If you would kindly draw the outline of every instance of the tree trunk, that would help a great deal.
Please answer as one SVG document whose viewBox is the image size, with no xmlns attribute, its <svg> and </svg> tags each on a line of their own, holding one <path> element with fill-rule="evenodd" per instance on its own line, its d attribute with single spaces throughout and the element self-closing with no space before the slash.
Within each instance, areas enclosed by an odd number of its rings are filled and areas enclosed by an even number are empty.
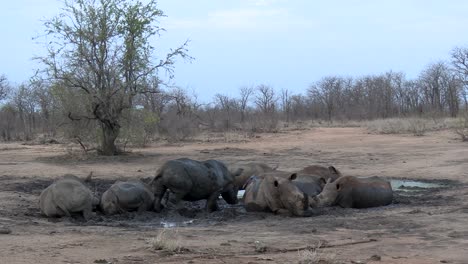
<svg viewBox="0 0 468 264">
<path fill-rule="evenodd" d="M 115 144 L 115 141 L 118 136 L 120 131 L 120 127 L 118 126 L 106 125 L 108 124 L 101 123 L 102 132 L 101 153 L 103 155 L 109 156 L 118 154 L 118 150 Z"/>
</svg>

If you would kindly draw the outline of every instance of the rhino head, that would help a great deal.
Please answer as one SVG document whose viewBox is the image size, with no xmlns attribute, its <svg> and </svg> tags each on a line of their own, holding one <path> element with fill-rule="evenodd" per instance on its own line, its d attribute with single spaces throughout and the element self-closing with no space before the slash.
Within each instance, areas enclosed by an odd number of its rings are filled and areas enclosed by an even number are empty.
<svg viewBox="0 0 468 264">
<path fill-rule="evenodd" d="M 332 182 L 332 179 L 328 179 L 325 183 L 325 184 L 321 193 L 314 197 L 310 200 L 310 206 L 314 208 L 319 207 L 325 207 L 334 205 L 337 198 L 340 190 L 342 186 L 336 182 Z"/>
<path fill-rule="evenodd" d="M 293 173 L 286 179 L 277 179 L 274 181 L 274 185 L 277 189 L 279 194 L 279 199 L 283 206 L 294 215 L 299 216 L 309 216 L 312 214 L 309 210 L 309 199 L 308 195 L 301 191 L 292 181 L 297 178 L 297 173 Z"/>
</svg>

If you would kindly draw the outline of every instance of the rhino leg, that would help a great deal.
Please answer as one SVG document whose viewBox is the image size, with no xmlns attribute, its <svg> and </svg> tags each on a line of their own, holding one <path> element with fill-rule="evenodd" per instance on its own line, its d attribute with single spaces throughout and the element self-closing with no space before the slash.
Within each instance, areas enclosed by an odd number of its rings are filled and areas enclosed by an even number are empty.
<svg viewBox="0 0 468 264">
<path fill-rule="evenodd" d="M 154 206 L 154 210 L 157 212 L 161 212 L 161 211 L 164 207 L 161 202 L 162 202 L 162 198 L 163 198 L 165 193 L 166 193 L 167 188 L 165 186 L 161 185 L 157 185 L 156 189 L 155 187 L 154 197 L 155 195 Z"/>
<path fill-rule="evenodd" d="M 71 215 L 69 211 L 67 209 L 63 204 L 63 203 L 60 202 L 62 201 L 56 201 L 57 210 L 57 216 L 58 215 L 64 216 L 71 217 Z M 60 212 L 63 214 L 59 214 L 58 212 Z"/>
<path fill-rule="evenodd" d="M 182 201 L 186 194 L 185 192 L 174 192 L 172 198 L 171 197 L 171 202 L 172 202 L 174 207 L 176 210 L 181 209 L 182 209 L 182 205 L 181 201 Z"/>
<path fill-rule="evenodd" d="M 272 211 L 275 213 L 273 214 L 282 215 L 292 215 L 292 213 L 287 209 L 282 208 Z"/>
<path fill-rule="evenodd" d="M 89 221 L 93 216 L 92 210 L 91 208 L 87 208 L 83 210 L 82 214 L 85 221 Z"/>
<path fill-rule="evenodd" d="M 217 200 L 220 194 L 219 192 L 216 192 L 211 195 L 210 196 L 207 200 L 206 204 L 206 208 L 207 212 L 211 212 L 219 210 L 218 203 L 217 205 Z"/>
</svg>

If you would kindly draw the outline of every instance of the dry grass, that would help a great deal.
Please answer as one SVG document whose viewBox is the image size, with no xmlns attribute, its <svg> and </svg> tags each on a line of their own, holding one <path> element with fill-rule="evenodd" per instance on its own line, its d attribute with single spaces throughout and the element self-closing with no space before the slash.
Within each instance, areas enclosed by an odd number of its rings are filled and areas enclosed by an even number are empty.
<svg viewBox="0 0 468 264">
<path fill-rule="evenodd" d="M 180 239 L 178 235 L 178 231 L 176 229 L 172 229 L 162 228 L 155 237 L 149 240 L 149 242 L 151 249 L 156 250 L 161 250 L 172 253 L 177 253 L 179 252 L 183 249 L 180 245 Z"/>
<path fill-rule="evenodd" d="M 371 121 L 366 122 L 366 127 L 368 131 L 372 133 L 383 134 L 412 134 L 416 136 L 422 136 L 428 131 L 435 131 L 445 129 L 452 129 L 458 127 L 457 119 L 453 118 L 439 118 L 441 119 L 433 118 L 390 118 L 388 119 L 379 119 Z"/>
<path fill-rule="evenodd" d="M 319 252 L 319 251 L 321 244 L 320 241 L 316 248 L 306 250 L 302 250 L 298 252 L 298 254 L 299 264 L 332 264 L 337 263 L 335 254 L 329 253 Z"/>
<path fill-rule="evenodd" d="M 455 128 L 455 133 L 459 135 L 462 141 L 466 142 L 467 140 L 468 142 L 468 113 L 465 113 L 465 114 L 459 117 L 457 121 L 458 121 L 458 127 Z"/>
</svg>

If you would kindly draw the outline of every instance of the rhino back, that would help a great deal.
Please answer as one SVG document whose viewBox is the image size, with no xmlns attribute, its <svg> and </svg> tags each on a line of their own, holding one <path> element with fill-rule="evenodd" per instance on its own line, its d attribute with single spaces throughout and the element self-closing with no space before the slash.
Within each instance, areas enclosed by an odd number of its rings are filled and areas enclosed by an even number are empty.
<svg viewBox="0 0 468 264">
<path fill-rule="evenodd" d="M 187 159 L 179 159 L 177 160 L 168 161 L 161 169 L 155 180 L 156 184 L 162 184 L 164 185 L 173 192 L 178 193 L 185 193 L 184 201 L 185 200 L 193 201 L 207 198 L 214 192 L 221 188 L 220 180 L 216 177 L 214 173 L 210 173 L 209 169 L 202 163 L 198 161 Z"/>
<path fill-rule="evenodd" d="M 213 180 L 216 184 L 219 187 L 223 187 L 228 184 L 233 182 L 234 178 L 230 172 L 225 165 L 225 164 L 219 161 L 215 160 L 208 160 L 204 162 L 204 163 L 207 168 L 210 169 L 213 174 L 214 178 Z"/>
<path fill-rule="evenodd" d="M 238 176 L 234 178 L 235 185 L 239 187 L 240 188 L 242 188 L 247 181 L 251 176 L 257 175 L 257 176 L 262 174 L 266 172 L 274 171 L 274 169 L 265 164 L 261 163 L 248 163 L 248 164 L 231 167 L 229 171 L 233 172 L 241 167 L 244 171 Z"/>
<path fill-rule="evenodd" d="M 139 186 L 135 184 L 127 182 L 122 182 L 118 184 L 111 187 L 112 190 L 115 194 L 121 207 L 129 209 L 138 208 L 142 202 L 142 195 L 144 194 L 144 190 L 142 186 Z"/>
<path fill-rule="evenodd" d="M 39 203 L 41 212 L 45 215 L 50 217 L 51 216 L 57 216 L 58 212 L 55 203 L 53 199 L 52 192 L 53 185 L 50 185 L 45 189 L 41 192 L 40 197 Z"/>
<path fill-rule="evenodd" d="M 360 179 L 356 177 L 349 181 L 348 181 L 346 186 L 344 186 L 342 191 L 340 191 L 338 198 L 338 204 L 343 207 L 364 208 L 374 207 L 387 205 L 391 203 L 393 198 L 393 191 L 391 187 L 390 183 L 380 178 L 375 177 L 369 178 L 362 178 Z"/>
<path fill-rule="evenodd" d="M 245 189 L 245 194 L 244 192 L 243 201 L 244 205 L 247 211 L 264 211 L 268 210 L 268 206 L 267 197 L 265 197 L 265 193 L 263 189 L 265 188 L 264 184 L 264 180 L 265 179 L 253 176 L 250 180 Z"/>
<path fill-rule="evenodd" d="M 56 182 L 52 190 L 52 197 L 56 204 L 59 201 L 61 201 L 63 205 L 70 212 L 80 212 L 88 208 L 92 208 L 93 198 L 91 191 L 85 186 L 80 182 L 73 180 L 69 180 L 65 179 Z"/>
</svg>

